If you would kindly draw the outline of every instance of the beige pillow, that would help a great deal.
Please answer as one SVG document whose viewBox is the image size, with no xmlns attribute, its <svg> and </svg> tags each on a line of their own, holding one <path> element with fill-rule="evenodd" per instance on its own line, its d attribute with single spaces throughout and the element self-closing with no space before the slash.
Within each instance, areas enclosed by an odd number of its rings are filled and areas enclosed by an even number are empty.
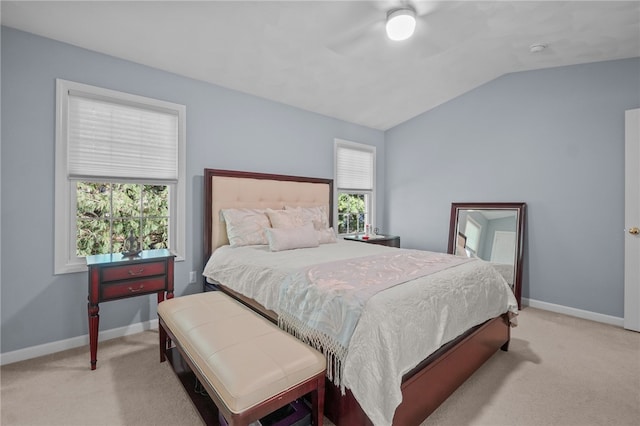
<svg viewBox="0 0 640 426">
<path fill-rule="evenodd" d="M 337 238 L 334 229 L 332 227 L 328 228 L 319 230 L 315 230 L 318 240 L 320 244 L 332 243 L 336 243 L 337 242 Z"/>
<path fill-rule="evenodd" d="M 333 243 L 337 242 L 335 231 L 329 225 L 329 209 L 327 205 L 321 205 L 323 206 L 303 207 L 299 207 L 285 206 L 285 212 L 291 212 L 299 216 L 304 224 L 311 223 L 316 231 L 316 233 L 320 244 Z"/>
<path fill-rule="evenodd" d="M 307 224 L 303 226 L 294 228 L 266 228 L 265 231 L 269 245 L 270 250 L 275 252 L 280 251 L 302 248 L 317 247 L 319 244 L 316 232 L 310 224 Z"/>
<path fill-rule="evenodd" d="M 285 211 L 290 211 L 297 212 L 301 217 L 304 223 L 312 223 L 316 230 L 321 230 L 329 228 L 329 210 L 327 205 L 320 205 L 322 206 L 304 207 L 297 207 L 285 206 Z"/>
<path fill-rule="evenodd" d="M 303 226 L 304 222 L 299 212 L 291 210 L 277 210 L 267 209 L 266 213 L 271 223 L 271 228 L 295 228 Z"/>
<path fill-rule="evenodd" d="M 264 230 L 270 226 L 269 219 L 264 210 L 256 209 L 221 209 L 221 215 L 226 223 L 227 235 L 231 246 L 236 247 L 250 245 L 266 245 L 268 242 Z"/>
</svg>

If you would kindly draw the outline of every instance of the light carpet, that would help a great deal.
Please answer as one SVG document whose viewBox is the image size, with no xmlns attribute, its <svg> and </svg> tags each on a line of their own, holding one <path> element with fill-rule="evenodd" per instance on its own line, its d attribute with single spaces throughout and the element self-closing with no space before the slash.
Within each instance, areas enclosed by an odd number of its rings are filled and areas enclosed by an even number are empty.
<svg viewBox="0 0 640 426">
<path fill-rule="evenodd" d="M 453 426 L 472 425 L 572 426 L 603 425 L 620 426 L 640 424 L 640 334 L 612 326 L 526 307 L 521 313 L 518 327 L 512 330 L 512 338 L 509 352 L 499 351 L 424 422 L 423 426 L 449 425 Z M 24 425 L 203 425 L 200 418 L 168 364 L 159 362 L 157 330 L 140 333 L 99 343 L 97 370 L 89 371 L 89 348 L 79 348 L 4 366 L 0 370 L 1 394 L 0 422 L 3 426 Z"/>
</svg>

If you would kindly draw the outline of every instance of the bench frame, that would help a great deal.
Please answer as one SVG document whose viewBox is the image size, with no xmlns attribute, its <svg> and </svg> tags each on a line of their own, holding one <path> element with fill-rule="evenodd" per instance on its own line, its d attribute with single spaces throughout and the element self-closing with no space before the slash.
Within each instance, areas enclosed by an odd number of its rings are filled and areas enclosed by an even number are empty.
<svg viewBox="0 0 640 426">
<path fill-rule="evenodd" d="M 251 408 L 240 413 L 232 413 L 217 392 L 195 362 L 187 355 L 161 317 L 159 317 L 160 362 L 169 361 L 203 419 L 207 425 L 218 425 L 218 411 L 223 415 L 229 426 L 245 426 L 267 415 L 307 394 L 311 394 L 312 412 L 312 424 L 321 426 L 323 422 L 323 412 L 325 396 L 325 371 L 314 376 L 301 383 L 262 402 Z M 188 379 L 184 376 L 189 374 L 180 363 L 180 359 L 187 364 L 190 371 L 206 391 L 214 406 L 207 404 L 206 400 L 194 398 L 196 392 L 189 388 Z"/>
</svg>

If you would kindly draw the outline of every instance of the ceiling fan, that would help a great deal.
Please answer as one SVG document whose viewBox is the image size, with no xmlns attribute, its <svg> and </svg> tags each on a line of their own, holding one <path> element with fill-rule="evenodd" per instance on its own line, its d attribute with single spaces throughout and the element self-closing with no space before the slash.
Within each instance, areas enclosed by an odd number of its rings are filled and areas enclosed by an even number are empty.
<svg viewBox="0 0 640 426">
<path fill-rule="evenodd" d="M 423 55 L 430 55 L 469 36 L 475 25 L 459 4 L 459 2 L 435 1 L 405 1 L 363 1 L 351 2 L 353 7 L 345 13 L 352 23 L 344 25 L 345 30 L 327 45 L 329 49 L 342 56 L 361 58 L 379 56 L 382 52 L 401 51 L 406 51 L 409 46 L 421 46 Z M 393 17 L 399 17 L 405 19 L 415 18 L 415 32 L 409 38 L 394 40 L 387 35 L 387 23 Z M 456 23 L 455 31 L 448 27 L 454 18 Z"/>
<path fill-rule="evenodd" d="M 415 31 L 416 21 L 416 11 L 412 6 L 408 5 L 393 9 L 392 9 L 387 12 L 386 25 L 385 27 L 387 36 L 390 40 L 397 41 L 403 41 L 411 37 Z"/>
</svg>

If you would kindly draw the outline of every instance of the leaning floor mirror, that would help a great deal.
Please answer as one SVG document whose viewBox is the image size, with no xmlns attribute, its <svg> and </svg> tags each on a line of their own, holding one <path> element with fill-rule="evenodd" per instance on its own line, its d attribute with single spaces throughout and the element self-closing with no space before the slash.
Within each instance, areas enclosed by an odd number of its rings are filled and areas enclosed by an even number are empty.
<svg viewBox="0 0 640 426">
<path fill-rule="evenodd" d="M 519 308 L 521 307 L 522 279 L 522 260 L 526 207 L 526 203 L 483 203 L 452 203 L 451 210 L 448 253 L 462 256 L 477 257 L 491 263 L 500 272 L 511 287 L 517 300 Z"/>
</svg>

